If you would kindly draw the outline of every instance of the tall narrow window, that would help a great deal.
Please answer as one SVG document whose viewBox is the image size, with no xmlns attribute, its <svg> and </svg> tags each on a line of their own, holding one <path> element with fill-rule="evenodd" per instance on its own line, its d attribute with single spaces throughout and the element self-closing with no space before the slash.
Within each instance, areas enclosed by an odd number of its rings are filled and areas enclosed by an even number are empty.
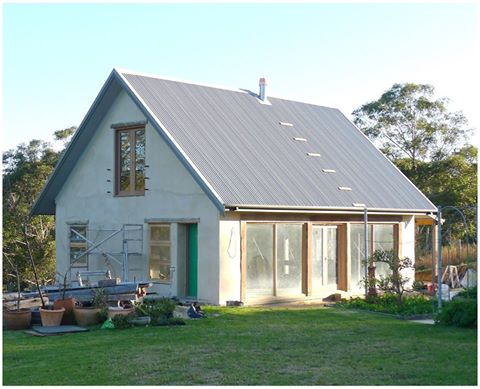
<svg viewBox="0 0 480 389">
<path fill-rule="evenodd" d="M 145 127 L 129 127 L 118 129 L 116 133 L 116 177 L 115 182 L 116 188 L 115 193 L 120 196 L 143 195 L 145 190 Z"/>
<path fill-rule="evenodd" d="M 171 264 L 170 245 L 170 224 L 150 224 L 150 239 L 149 262 L 149 267 L 150 279 L 166 282 L 170 282 L 170 268 Z"/>
<path fill-rule="evenodd" d="M 69 228 L 70 254 L 70 265 L 73 267 L 88 267 L 88 254 L 81 257 L 79 256 L 89 248 L 85 239 L 83 239 L 87 237 L 87 225 L 71 225 Z"/>
</svg>

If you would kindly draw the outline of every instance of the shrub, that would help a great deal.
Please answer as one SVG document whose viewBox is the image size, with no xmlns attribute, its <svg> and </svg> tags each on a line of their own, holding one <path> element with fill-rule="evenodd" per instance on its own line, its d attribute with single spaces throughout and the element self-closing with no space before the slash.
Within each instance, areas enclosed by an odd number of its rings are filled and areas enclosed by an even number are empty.
<svg viewBox="0 0 480 389">
<path fill-rule="evenodd" d="M 136 306 L 136 311 L 138 315 L 145 316 L 151 316 L 151 323 L 155 325 L 160 321 L 168 319 L 173 318 L 173 313 L 177 304 L 174 300 L 167 298 L 163 297 L 157 300 L 149 299 L 145 299 L 143 303 Z"/>
<path fill-rule="evenodd" d="M 387 293 L 381 296 L 373 296 L 366 299 L 358 298 L 352 298 L 349 300 L 343 300 L 335 305 L 340 307 L 352 309 L 361 309 L 365 310 L 406 316 L 432 313 L 436 302 L 424 296 L 404 296 L 402 302 L 398 304 L 398 295 Z"/>
<path fill-rule="evenodd" d="M 113 323 L 115 328 L 118 329 L 123 329 L 130 328 L 134 326 L 134 324 L 130 323 L 131 315 L 126 316 L 124 315 L 115 315 L 112 319 L 112 323 Z"/>
<path fill-rule="evenodd" d="M 444 307 L 442 309 L 437 315 L 435 319 L 437 323 L 452 326 L 471 328 L 477 328 L 477 301 L 474 299 L 457 299 L 445 303 Z"/>
<path fill-rule="evenodd" d="M 475 287 L 469 288 L 461 292 L 456 296 L 454 297 L 461 297 L 466 298 L 477 299 L 477 286 L 473 286 Z"/>
</svg>

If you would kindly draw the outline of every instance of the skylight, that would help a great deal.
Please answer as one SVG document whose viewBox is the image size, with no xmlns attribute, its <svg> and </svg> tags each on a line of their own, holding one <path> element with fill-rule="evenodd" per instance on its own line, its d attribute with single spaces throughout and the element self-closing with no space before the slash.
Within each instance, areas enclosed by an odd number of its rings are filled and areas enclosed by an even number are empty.
<svg viewBox="0 0 480 389">
<path fill-rule="evenodd" d="M 319 153 L 309 152 L 308 151 L 307 155 L 313 157 L 320 157 L 321 155 Z"/>
<path fill-rule="evenodd" d="M 336 173 L 336 170 L 332 169 L 323 169 L 321 170 L 325 173 Z"/>
<path fill-rule="evenodd" d="M 352 203 L 352 206 L 357 207 L 365 207 L 366 205 L 362 203 Z"/>
<path fill-rule="evenodd" d="M 307 142 L 307 139 L 305 139 L 307 138 L 297 137 L 292 138 L 296 141 L 305 142 Z"/>
<path fill-rule="evenodd" d="M 350 187 L 339 186 L 338 189 L 342 191 L 352 191 L 352 188 Z"/>
<path fill-rule="evenodd" d="M 293 124 L 288 122 L 284 122 L 280 121 L 279 124 L 283 126 L 289 127 L 293 127 Z"/>
</svg>

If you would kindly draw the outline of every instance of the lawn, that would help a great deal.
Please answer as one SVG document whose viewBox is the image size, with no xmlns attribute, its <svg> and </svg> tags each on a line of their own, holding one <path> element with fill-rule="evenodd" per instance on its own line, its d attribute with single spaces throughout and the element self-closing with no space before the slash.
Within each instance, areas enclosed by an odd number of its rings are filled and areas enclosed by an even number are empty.
<svg viewBox="0 0 480 389">
<path fill-rule="evenodd" d="M 477 385 L 477 330 L 417 324 L 373 314 L 328 308 L 209 308 L 209 318 L 190 321 L 185 326 L 136 328 L 121 330 L 93 330 L 89 332 L 52 337 L 33 337 L 21 332 L 3 331 L 3 385 Z"/>
</svg>

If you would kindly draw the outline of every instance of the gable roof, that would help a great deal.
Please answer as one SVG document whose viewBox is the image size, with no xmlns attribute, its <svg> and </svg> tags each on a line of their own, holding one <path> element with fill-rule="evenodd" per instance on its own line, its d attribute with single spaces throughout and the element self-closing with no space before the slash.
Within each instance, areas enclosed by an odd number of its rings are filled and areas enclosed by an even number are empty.
<svg viewBox="0 0 480 389">
<path fill-rule="evenodd" d="M 353 204 L 364 204 L 370 209 L 390 211 L 435 211 L 435 206 L 337 109 L 270 97 L 267 104 L 258 99 L 256 95 L 244 90 L 225 89 L 165 79 L 114 69 L 34 206 L 32 213 L 53 213 L 55 198 L 102 117 L 120 90 L 125 89 L 210 198 L 220 210 L 236 207 L 302 209 L 359 209 Z"/>
</svg>

